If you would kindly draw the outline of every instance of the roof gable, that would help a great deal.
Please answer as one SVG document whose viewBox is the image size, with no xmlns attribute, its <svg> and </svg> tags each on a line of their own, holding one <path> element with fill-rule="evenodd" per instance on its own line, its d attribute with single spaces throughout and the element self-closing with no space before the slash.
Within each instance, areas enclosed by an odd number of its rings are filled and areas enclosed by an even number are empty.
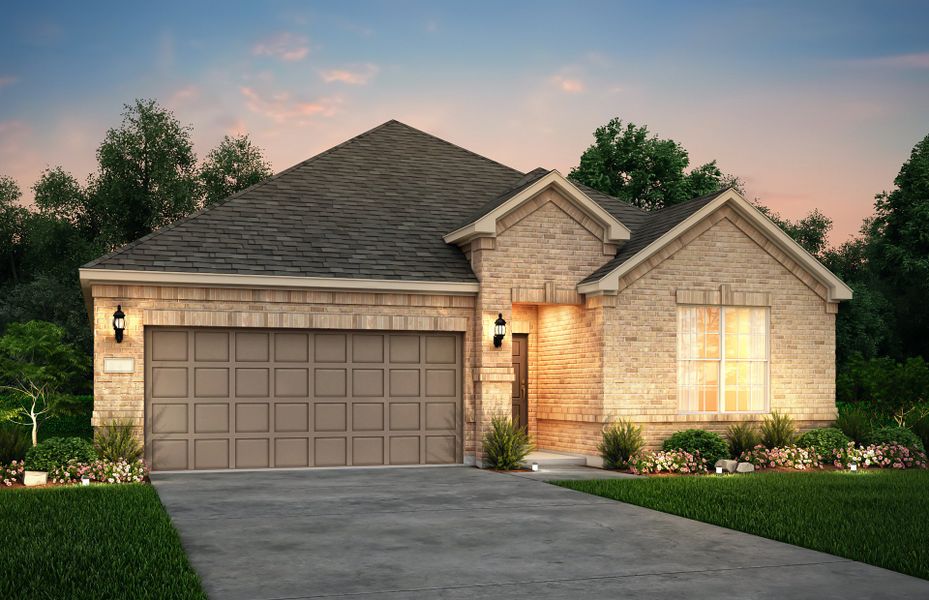
<svg viewBox="0 0 929 600">
<path fill-rule="evenodd" d="M 637 231 L 633 240 L 618 252 L 614 258 L 578 285 L 578 291 L 583 294 L 596 293 L 616 293 L 621 277 L 634 269 L 684 233 L 723 206 L 728 206 L 754 226 L 781 251 L 795 261 L 827 288 L 827 300 L 834 302 L 852 299 L 852 291 L 848 286 L 732 188 L 658 211 Z"/>
<path fill-rule="evenodd" d="M 459 244 L 464 243 L 476 237 L 497 237 L 497 221 L 547 189 L 555 189 L 563 196 L 583 210 L 586 214 L 599 223 L 604 229 L 606 242 L 618 242 L 629 240 L 632 231 L 615 216 L 555 170 L 545 172 L 541 169 L 535 169 L 511 188 L 495 197 L 469 216 L 462 225 L 444 236 L 445 242 Z"/>
</svg>

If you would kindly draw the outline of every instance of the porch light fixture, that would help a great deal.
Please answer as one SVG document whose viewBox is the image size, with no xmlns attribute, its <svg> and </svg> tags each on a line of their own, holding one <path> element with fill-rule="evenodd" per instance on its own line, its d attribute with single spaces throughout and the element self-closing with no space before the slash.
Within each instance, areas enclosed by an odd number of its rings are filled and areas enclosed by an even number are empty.
<svg viewBox="0 0 929 600">
<path fill-rule="evenodd" d="M 506 322 L 503 318 L 500 312 L 494 324 L 494 335 L 493 339 L 494 347 L 498 348 L 502 346 L 502 342 L 506 333 Z"/>
<path fill-rule="evenodd" d="M 115 339 L 117 343 L 121 343 L 123 339 L 123 334 L 125 327 L 125 314 L 121 309 L 121 305 L 118 305 L 116 310 L 113 315 L 113 327 L 115 334 Z"/>
</svg>

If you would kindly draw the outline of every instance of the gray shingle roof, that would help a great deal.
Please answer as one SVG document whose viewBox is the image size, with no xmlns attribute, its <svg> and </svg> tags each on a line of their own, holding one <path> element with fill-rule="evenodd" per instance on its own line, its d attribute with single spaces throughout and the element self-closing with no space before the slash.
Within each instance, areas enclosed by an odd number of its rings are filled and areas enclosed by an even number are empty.
<svg viewBox="0 0 929 600">
<path fill-rule="evenodd" d="M 88 264 L 84 268 L 427 281 L 475 282 L 468 260 L 457 246 L 444 243 L 443 236 L 495 208 L 549 171 L 540 167 L 526 174 L 396 121 L 389 121 L 284 171 L 209 208 L 152 233 Z M 633 236 L 613 260 L 585 280 L 599 278 L 716 196 L 701 198 L 651 214 L 586 186 L 575 184 L 631 230 Z"/>
<path fill-rule="evenodd" d="M 581 283 L 586 283 L 598 280 L 624 263 L 677 225 L 702 208 L 728 189 L 727 188 L 705 196 L 692 199 L 651 213 L 647 213 L 644 222 L 639 223 L 633 232 L 630 240 L 619 249 L 616 256 L 582 281 Z"/>
</svg>

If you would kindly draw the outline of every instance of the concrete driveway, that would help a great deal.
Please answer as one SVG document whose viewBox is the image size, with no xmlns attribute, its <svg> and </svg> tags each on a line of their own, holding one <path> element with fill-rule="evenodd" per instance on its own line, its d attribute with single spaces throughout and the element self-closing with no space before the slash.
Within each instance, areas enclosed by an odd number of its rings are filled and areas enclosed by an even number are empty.
<svg viewBox="0 0 929 600">
<path fill-rule="evenodd" d="M 821 553 L 557 487 L 539 481 L 464 467 L 279 471 L 153 475 L 152 480 L 182 537 L 183 544 L 211 599 L 381 598 L 520 599 L 570 598 L 819 598 L 929 598 L 929 582 Z"/>
</svg>

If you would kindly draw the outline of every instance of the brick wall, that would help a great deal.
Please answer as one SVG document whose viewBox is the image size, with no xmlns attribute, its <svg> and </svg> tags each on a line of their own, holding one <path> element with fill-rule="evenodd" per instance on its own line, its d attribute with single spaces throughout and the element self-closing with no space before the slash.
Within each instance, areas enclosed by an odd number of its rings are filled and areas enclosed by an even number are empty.
<svg viewBox="0 0 929 600">
<path fill-rule="evenodd" d="M 735 295 L 756 292 L 754 299 L 770 297 L 770 409 L 790 414 L 801 428 L 820 426 L 835 418 L 834 389 L 834 333 L 835 323 L 834 306 L 824 300 L 824 289 L 804 274 L 804 281 L 796 275 L 798 267 L 785 256 L 768 254 L 755 240 L 763 241 L 760 234 L 728 208 L 723 208 L 692 230 L 677 251 L 669 252 L 644 269 L 621 280 L 614 307 L 604 308 L 605 344 L 605 408 L 608 418 L 625 417 L 643 425 L 648 443 L 653 447 L 676 430 L 693 427 L 722 431 L 734 420 L 761 420 L 763 415 L 679 415 L 677 392 L 677 290 L 718 291 L 723 284 Z"/>
</svg>

